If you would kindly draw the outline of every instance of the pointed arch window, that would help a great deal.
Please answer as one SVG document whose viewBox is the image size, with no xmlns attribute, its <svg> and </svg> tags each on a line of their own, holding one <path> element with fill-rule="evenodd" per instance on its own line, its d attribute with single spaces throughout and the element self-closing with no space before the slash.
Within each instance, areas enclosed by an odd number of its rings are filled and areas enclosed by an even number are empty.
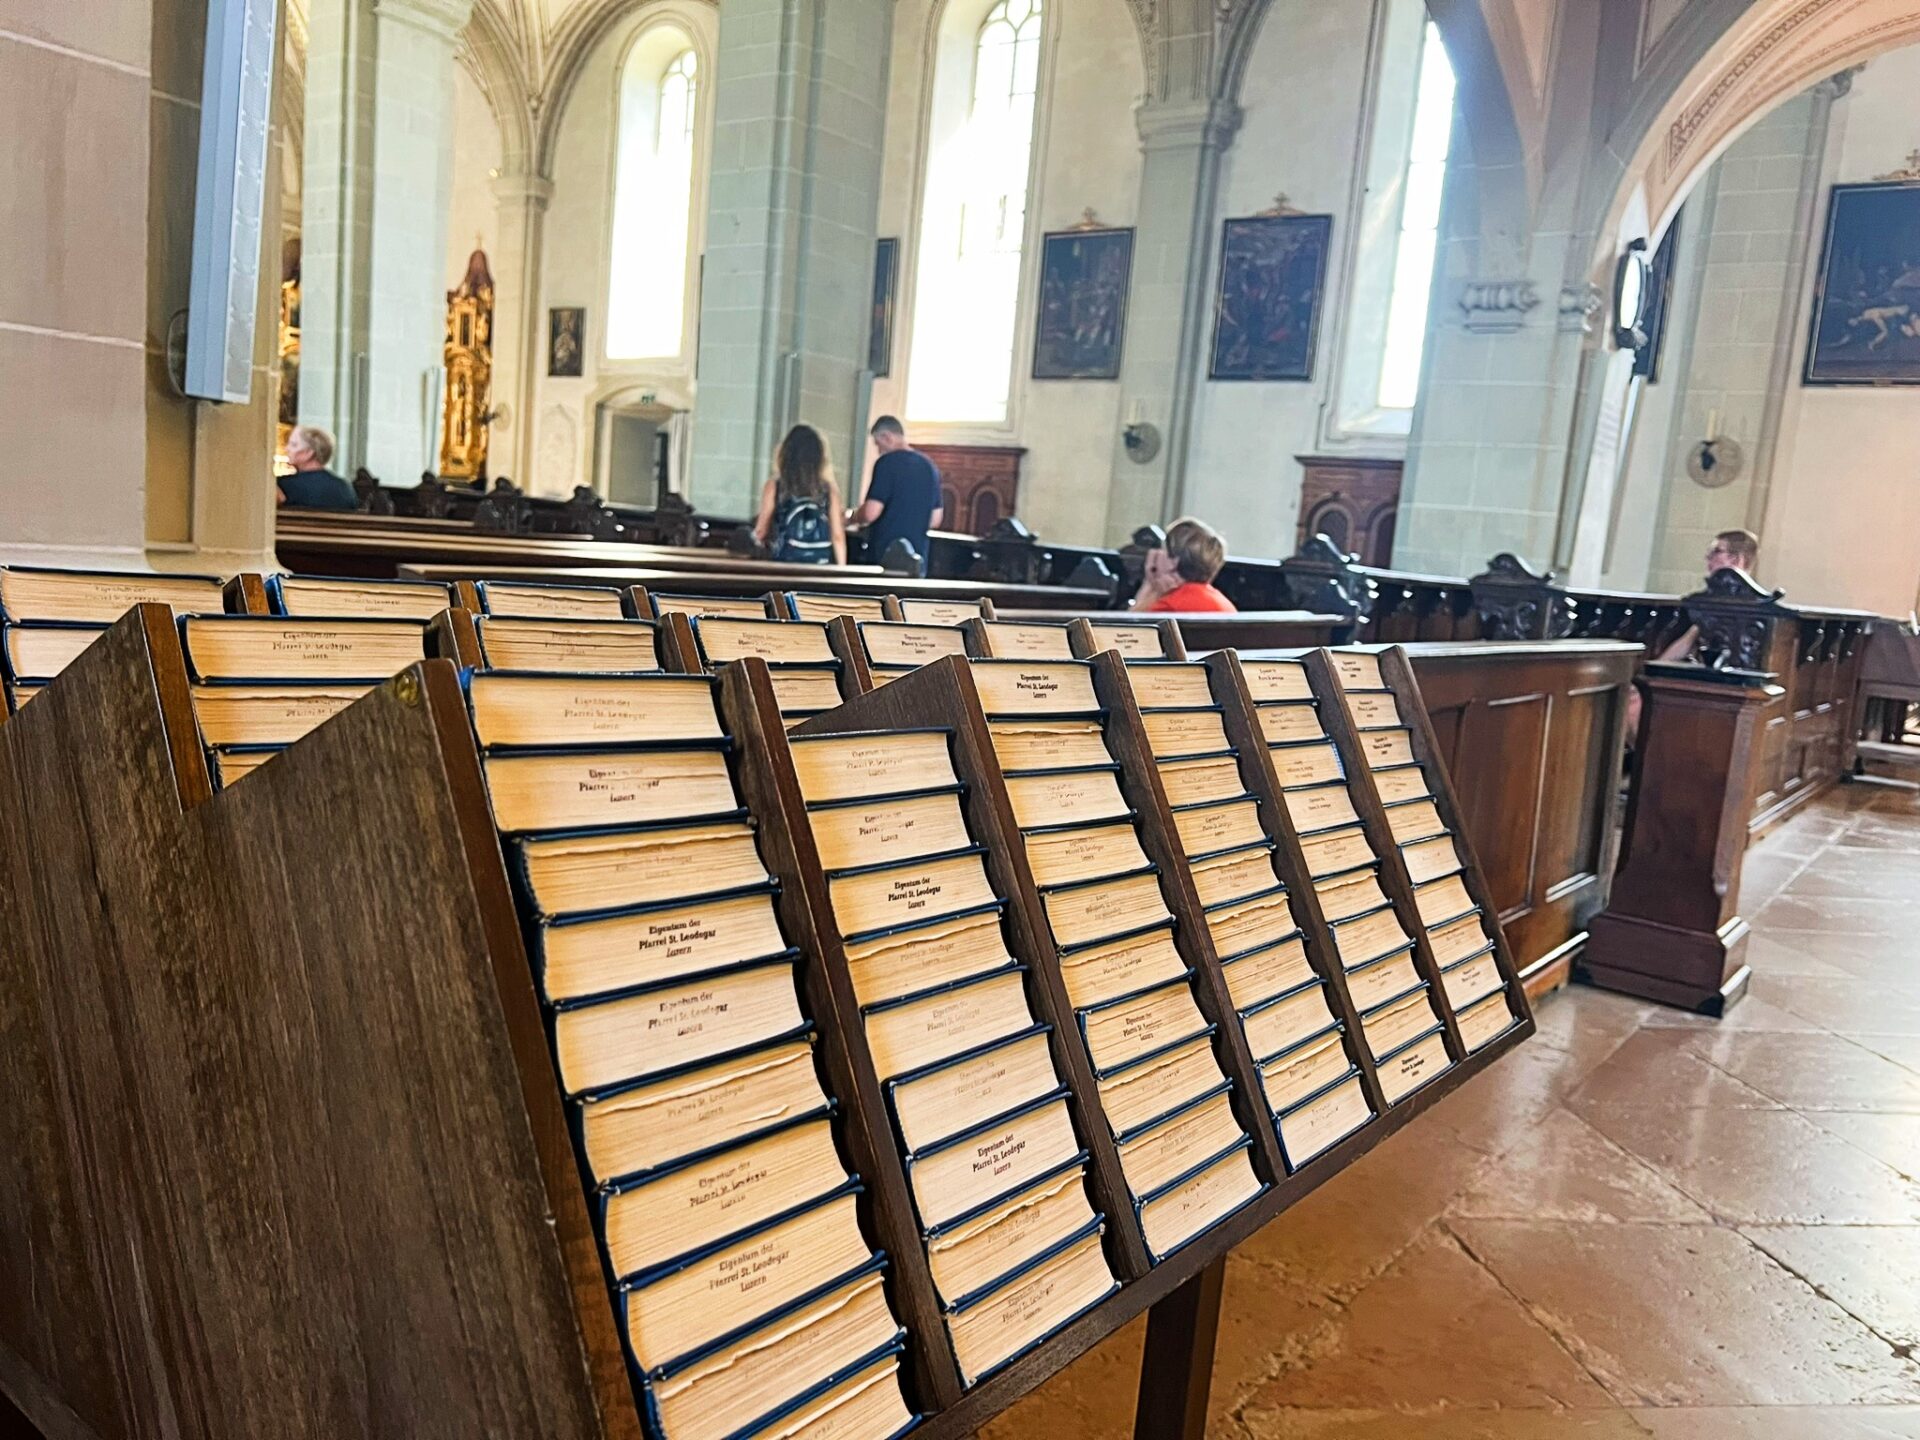
<svg viewBox="0 0 1920 1440">
<path fill-rule="evenodd" d="M 678 357 L 683 351 L 697 114 L 700 89 L 697 56 L 691 46 L 675 45 L 663 65 L 659 45 L 647 45 L 645 37 L 631 50 L 621 76 L 612 228 L 608 269 L 606 344 L 610 361 Z"/>
<path fill-rule="evenodd" d="M 922 209 L 907 406 L 911 418 L 933 421 L 1004 423 L 1008 417 L 1039 74 L 1043 0 L 998 0 L 972 33 L 942 31 L 936 61 L 933 137 Z"/>
<path fill-rule="evenodd" d="M 1429 19 L 1424 27 L 1412 130 L 1405 167 L 1394 273 L 1379 384 L 1379 404 L 1386 409 L 1412 409 L 1417 398 L 1437 249 L 1438 225 L 1450 146 L 1455 86 L 1454 73 L 1436 25 Z"/>
</svg>

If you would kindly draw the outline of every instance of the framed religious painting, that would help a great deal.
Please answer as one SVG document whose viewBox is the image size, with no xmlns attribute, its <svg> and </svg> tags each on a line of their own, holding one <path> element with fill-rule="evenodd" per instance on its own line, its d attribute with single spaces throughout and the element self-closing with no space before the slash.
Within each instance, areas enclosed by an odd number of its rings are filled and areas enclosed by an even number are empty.
<svg viewBox="0 0 1920 1440">
<path fill-rule="evenodd" d="M 868 369 L 877 379 L 890 376 L 898 261 L 898 239 L 889 237 L 876 240 L 871 303 Z"/>
<path fill-rule="evenodd" d="M 1920 385 L 1920 177 L 1832 187 L 1823 253 L 1811 324 L 1804 380 L 1807 385 Z"/>
<path fill-rule="evenodd" d="M 1123 345 L 1134 233 L 1131 228 L 1102 228 L 1090 225 L 1044 235 L 1040 295 L 1032 373 L 1035 380 L 1070 379 L 1118 379 Z"/>
<path fill-rule="evenodd" d="M 1318 324 L 1330 248 L 1332 216 L 1280 213 L 1225 220 L 1216 301 L 1215 327 L 1209 375 L 1214 380 L 1303 381 L 1312 379 Z"/>
<path fill-rule="evenodd" d="M 549 348 L 548 373 L 549 377 L 576 378 L 583 375 L 584 351 L 585 309 L 581 307 L 554 307 L 549 309 Z"/>
</svg>

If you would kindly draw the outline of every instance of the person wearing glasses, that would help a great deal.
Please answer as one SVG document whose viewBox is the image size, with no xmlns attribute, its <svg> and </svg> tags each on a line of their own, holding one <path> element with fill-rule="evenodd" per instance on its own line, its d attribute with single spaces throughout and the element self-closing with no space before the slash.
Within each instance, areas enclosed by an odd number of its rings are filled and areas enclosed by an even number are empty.
<svg viewBox="0 0 1920 1440">
<path fill-rule="evenodd" d="M 1758 558 L 1758 538 L 1747 529 L 1735 529 L 1717 533 L 1704 558 L 1708 577 L 1721 569 L 1733 569 L 1750 576 Z M 1691 626 L 1650 659 L 1664 662 L 1683 661 L 1692 657 L 1698 642 L 1698 626 Z M 1627 708 L 1627 728 L 1630 745 L 1637 743 L 1642 705 L 1640 691 L 1636 687 L 1629 690 Z"/>
</svg>

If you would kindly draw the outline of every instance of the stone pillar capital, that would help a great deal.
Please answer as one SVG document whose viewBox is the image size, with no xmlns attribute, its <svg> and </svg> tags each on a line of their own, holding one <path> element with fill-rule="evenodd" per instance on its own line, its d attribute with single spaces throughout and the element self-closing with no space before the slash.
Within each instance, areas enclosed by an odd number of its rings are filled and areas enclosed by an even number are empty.
<svg viewBox="0 0 1920 1440">
<path fill-rule="evenodd" d="M 497 202 L 502 205 L 515 204 L 523 205 L 534 211 L 543 213 L 547 208 L 554 192 L 554 182 L 548 177 L 529 171 L 497 173 L 491 180 L 492 192 Z"/>
<path fill-rule="evenodd" d="M 1168 102 L 1143 101 L 1135 110 L 1136 125 L 1145 151 L 1184 149 L 1224 149 L 1236 134 L 1242 119 L 1241 108 L 1223 100 L 1181 100 Z"/>
<path fill-rule="evenodd" d="M 452 42 L 457 39 L 471 16 L 474 0 L 375 0 L 374 13 L 381 21 L 393 21 L 411 26 Z"/>
</svg>

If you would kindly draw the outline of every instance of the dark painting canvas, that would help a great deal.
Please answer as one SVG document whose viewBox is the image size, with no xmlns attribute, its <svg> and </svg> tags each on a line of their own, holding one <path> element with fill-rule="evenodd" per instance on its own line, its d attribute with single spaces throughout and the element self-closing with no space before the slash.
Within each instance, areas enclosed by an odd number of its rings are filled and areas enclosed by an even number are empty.
<svg viewBox="0 0 1920 1440">
<path fill-rule="evenodd" d="M 564 378 L 581 377 L 583 373 L 585 338 L 585 310 L 581 307 L 554 307 L 549 309 L 549 376 Z"/>
<path fill-rule="evenodd" d="M 1222 380 L 1309 380 L 1312 374 L 1319 311 L 1326 270 L 1332 221 L 1329 215 L 1277 215 L 1225 221 L 1210 377 Z"/>
<path fill-rule="evenodd" d="M 1116 379 L 1120 371 L 1134 230 L 1125 228 L 1057 232 L 1044 236 L 1040 303 L 1033 368 L 1034 379 Z"/>
<path fill-rule="evenodd" d="M 1809 384 L 1920 384 L 1920 183 L 1893 182 L 1839 186 L 1832 190 L 1820 284 L 1812 321 L 1805 380 Z"/>
<path fill-rule="evenodd" d="M 877 239 L 872 289 L 868 368 L 875 377 L 888 377 L 890 371 L 897 270 L 898 240 L 894 238 Z"/>
</svg>

